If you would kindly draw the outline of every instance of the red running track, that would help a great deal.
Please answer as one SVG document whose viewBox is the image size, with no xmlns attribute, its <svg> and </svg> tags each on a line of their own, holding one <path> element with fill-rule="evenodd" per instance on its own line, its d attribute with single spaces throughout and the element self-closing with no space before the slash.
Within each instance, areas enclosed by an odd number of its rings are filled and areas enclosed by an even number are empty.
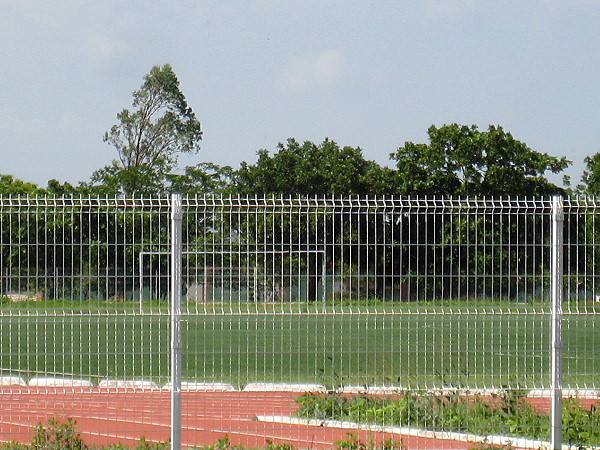
<svg viewBox="0 0 600 450">
<path fill-rule="evenodd" d="M 147 441 L 167 441 L 170 437 L 170 392 L 166 390 L 152 390 L 81 388 L 12 387 L 0 387 L 0 441 L 29 442 L 34 434 L 35 426 L 40 423 L 45 424 L 51 417 L 61 421 L 72 418 L 76 421 L 78 431 L 85 442 L 103 445 L 119 442 L 128 445 L 134 445 L 143 435 Z M 384 439 L 392 439 L 410 449 L 464 449 L 473 448 L 473 444 L 461 442 L 370 431 L 360 431 L 350 428 L 264 422 L 256 420 L 257 416 L 290 416 L 296 407 L 294 400 L 301 393 L 285 392 L 249 392 L 241 391 L 205 392 L 183 391 L 182 396 L 182 443 L 184 447 L 214 443 L 226 435 L 232 444 L 240 444 L 250 448 L 260 448 L 266 445 L 267 440 L 277 443 L 288 443 L 297 448 L 323 449 L 335 447 L 334 442 L 348 438 L 348 433 L 356 433 L 363 442 L 379 442 Z"/>
</svg>

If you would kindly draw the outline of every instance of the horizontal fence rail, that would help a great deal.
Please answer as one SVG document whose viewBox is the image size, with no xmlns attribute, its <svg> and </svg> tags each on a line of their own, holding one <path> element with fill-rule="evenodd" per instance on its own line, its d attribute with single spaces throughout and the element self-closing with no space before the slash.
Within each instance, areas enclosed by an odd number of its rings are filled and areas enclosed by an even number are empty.
<svg viewBox="0 0 600 450">
<path fill-rule="evenodd" d="M 183 440 L 182 446 L 209 444 L 219 437 L 208 431 L 171 436 L 155 431 L 151 393 L 175 390 L 180 397 L 169 408 L 183 410 L 183 417 L 202 416 L 207 404 L 186 398 L 188 390 L 225 389 L 237 392 L 253 391 L 252 400 L 259 403 L 274 391 L 290 389 L 347 392 L 409 392 L 422 395 L 433 392 L 540 395 L 548 400 L 552 385 L 552 322 L 553 199 L 365 198 L 321 198 L 185 196 L 181 199 L 180 232 L 173 229 L 173 198 L 0 197 L 0 381 L 0 398 L 7 402 L 19 391 L 39 395 L 42 384 L 96 393 L 115 390 L 137 414 L 149 417 L 135 420 L 135 432 L 155 440 Z M 560 322 L 562 326 L 562 392 L 598 394 L 600 367 L 600 273 L 600 205 L 593 199 L 565 198 L 563 202 Z M 298 407 L 280 405 L 287 394 L 280 394 L 271 414 L 248 413 L 253 416 L 289 416 Z M 173 231 L 180 235 L 178 264 L 173 265 Z M 264 422 L 258 421 L 252 434 L 271 439 Z M 9 408 L 2 413 L 2 423 L 14 421 Z M 49 408 L 44 417 L 61 416 L 63 411 Z M 15 435 L 23 442 L 31 433 L 31 428 Z M 111 435 L 110 430 L 89 430 L 91 435 Z M 538 428 L 550 430 L 549 415 Z M 461 433 L 478 434 L 461 424 Z M 535 439 L 548 442 L 549 431 Z M 181 304 L 173 308 L 173 294 Z"/>
</svg>

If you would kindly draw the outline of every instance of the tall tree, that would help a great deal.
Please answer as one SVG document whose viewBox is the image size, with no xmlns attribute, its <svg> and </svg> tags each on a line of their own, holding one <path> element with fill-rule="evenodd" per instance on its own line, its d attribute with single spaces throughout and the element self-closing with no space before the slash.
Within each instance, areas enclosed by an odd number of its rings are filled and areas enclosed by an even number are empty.
<svg viewBox="0 0 600 450">
<path fill-rule="evenodd" d="M 361 148 L 347 146 L 341 147 L 334 141 L 326 139 L 320 144 L 307 141 L 301 143 L 291 138 L 285 143 L 278 144 L 276 152 L 271 155 L 268 151 L 263 149 L 258 152 L 258 160 L 254 165 L 243 162 L 235 177 L 235 182 L 238 190 L 245 194 L 323 195 L 329 194 L 348 195 L 381 195 L 389 193 L 394 188 L 393 177 L 393 170 L 380 166 L 376 162 L 364 159 Z"/>
<path fill-rule="evenodd" d="M 476 125 L 469 126 L 454 124 L 438 127 L 432 125 L 428 130 L 429 144 L 408 142 L 391 155 L 399 172 L 400 194 L 479 196 L 493 196 L 510 195 L 514 196 L 531 195 L 544 196 L 563 192 L 563 189 L 549 182 L 544 176 L 546 172 L 560 173 L 571 164 L 564 156 L 560 158 L 532 150 L 524 143 L 515 139 L 500 126 L 490 125 L 487 131 L 480 131 Z"/>
<path fill-rule="evenodd" d="M 197 153 L 202 135 L 201 126 L 179 87 L 179 81 L 171 66 L 166 64 L 154 66 L 144 78 L 144 82 L 139 90 L 133 92 L 133 110 L 123 109 L 117 116 L 118 121 L 104 136 L 104 141 L 115 147 L 119 157 L 112 165 L 98 171 L 92 176 L 92 181 L 101 182 L 106 178 L 114 182 L 126 182 L 121 188 L 127 194 L 141 186 L 136 181 L 155 180 L 162 177 L 176 166 L 178 157 L 182 153 Z M 118 169 L 124 169 L 127 173 L 121 180 L 117 175 Z"/>
<path fill-rule="evenodd" d="M 590 196 L 596 196 L 600 195 L 600 152 L 586 158 L 584 160 L 586 166 L 583 172 L 582 178 L 583 184 L 579 189 L 581 192 Z"/>
<path fill-rule="evenodd" d="M 467 216 L 461 210 L 445 211 L 434 220 L 428 215 L 412 215 L 401 220 L 419 231 L 419 235 L 403 237 L 402 241 L 419 250 L 407 253 L 414 256 L 414 261 L 402 255 L 406 249 L 393 248 L 398 253 L 392 260 L 403 265 L 394 269 L 399 273 L 413 272 L 423 275 L 442 268 L 442 273 L 454 275 L 441 277 L 433 285 L 424 277 L 415 277 L 415 283 L 430 286 L 434 289 L 428 294 L 434 296 L 441 292 L 460 292 L 467 296 L 513 296 L 532 280 L 524 278 L 524 273 L 537 273 L 537 266 L 544 260 L 540 253 L 546 244 L 547 236 L 543 233 L 533 233 L 532 229 L 544 229 L 546 216 L 533 216 L 528 224 L 537 223 L 539 228 L 519 226 L 510 208 L 487 216 Z M 562 188 L 551 183 L 544 176 L 546 172 L 559 173 L 571 164 L 564 157 L 559 158 L 535 151 L 498 126 L 489 126 L 486 131 L 479 131 L 476 125 L 468 126 L 452 124 L 439 127 L 432 126 L 428 129 L 429 143 L 407 143 L 390 156 L 396 161 L 401 193 L 408 195 L 492 197 L 501 196 L 547 196 L 565 192 Z M 437 256 L 425 257 L 427 246 L 421 246 L 419 242 L 440 243 L 435 247 Z M 489 277 L 477 271 L 484 267 L 484 274 L 507 274 L 506 261 L 510 261 L 509 268 L 510 276 Z M 505 242 L 528 243 L 518 248 L 492 244 Z"/>
<path fill-rule="evenodd" d="M 259 151 L 258 161 L 254 164 L 243 163 L 234 178 L 238 191 L 244 194 L 280 194 L 290 196 L 337 195 L 384 195 L 393 193 L 395 189 L 394 177 L 395 171 L 364 158 L 361 149 L 347 146 L 341 147 L 334 141 L 327 139 L 318 144 L 308 141 L 302 143 L 289 138 L 286 143 L 280 143 L 275 153 L 271 154 L 266 150 Z M 320 214 L 310 215 L 305 219 L 300 220 L 295 216 L 286 216 L 268 211 L 257 221 L 248 225 L 245 240 L 261 247 L 265 245 L 277 249 L 287 248 L 302 252 L 298 262 L 307 275 L 307 292 L 309 300 L 316 300 L 322 264 L 327 260 L 333 265 L 343 266 L 373 260 L 373 255 L 358 255 L 365 247 L 344 244 L 348 242 L 360 242 L 366 235 L 381 232 L 381 223 L 371 215 L 358 215 L 349 210 L 337 213 L 326 207 Z M 380 249 L 370 249 L 365 251 L 376 252 Z M 319 249 L 324 253 L 314 253 Z"/>
</svg>

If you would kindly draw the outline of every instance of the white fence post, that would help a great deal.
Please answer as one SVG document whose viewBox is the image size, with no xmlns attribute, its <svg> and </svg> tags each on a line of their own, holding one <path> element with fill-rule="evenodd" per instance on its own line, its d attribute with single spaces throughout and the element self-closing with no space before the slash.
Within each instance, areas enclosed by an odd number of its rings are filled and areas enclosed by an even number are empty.
<svg viewBox="0 0 600 450">
<path fill-rule="evenodd" d="M 563 256 L 563 200 L 561 196 L 554 196 L 552 206 L 552 271 L 551 275 L 552 283 L 552 299 L 551 366 L 551 449 L 558 450 L 562 449 L 562 332 L 561 328 L 562 314 L 563 280 L 563 270 L 562 266 Z"/>
<path fill-rule="evenodd" d="M 171 199 L 171 281 L 170 292 L 171 308 L 170 313 L 171 335 L 171 382 L 172 386 L 171 397 L 171 450 L 181 450 L 181 355 L 182 351 L 181 334 L 181 287 L 182 243 L 181 236 L 183 211 L 182 213 L 181 194 L 172 194 Z"/>
</svg>

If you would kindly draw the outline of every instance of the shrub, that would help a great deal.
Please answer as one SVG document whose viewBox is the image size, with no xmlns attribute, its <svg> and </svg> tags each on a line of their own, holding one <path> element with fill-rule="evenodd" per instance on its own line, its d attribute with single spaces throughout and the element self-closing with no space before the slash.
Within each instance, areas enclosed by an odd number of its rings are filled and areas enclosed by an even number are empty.
<svg viewBox="0 0 600 450">
<path fill-rule="evenodd" d="M 409 426 L 450 431 L 468 432 L 486 436 L 496 434 L 545 440 L 549 438 L 549 416 L 539 411 L 524 398 L 524 393 L 520 391 L 507 391 L 490 399 L 478 396 L 466 397 L 454 392 L 443 395 L 418 395 L 408 390 L 399 398 L 383 398 L 366 396 L 348 397 L 339 395 L 315 394 L 305 394 L 296 400 L 300 406 L 296 414 L 301 417 L 328 419 L 348 420 L 359 423 L 398 426 Z M 600 445 L 600 410 L 593 406 L 589 409 L 582 408 L 578 400 L 570 399 L 563 403 L 563 438 L 565 442 L 574 445 Z M 340 441 L 342 448 L 354 450 L 356 443 L 350 435 L 348 440 Z"/>
<path fill-rule="evenodd" d="M 76 423 L 73 419 L 69 418 L 66 422 L 62 423 L 51 417 L 45 427 L 40 423 L 36 428 L 35 434 L 32 440 L 30 447 L 32 449 L 48 450 L 52 449 L 61 450 L 83 450 L 88 448 L 83 442 L 80 436 L 76 431 Z"/>
</svg>

